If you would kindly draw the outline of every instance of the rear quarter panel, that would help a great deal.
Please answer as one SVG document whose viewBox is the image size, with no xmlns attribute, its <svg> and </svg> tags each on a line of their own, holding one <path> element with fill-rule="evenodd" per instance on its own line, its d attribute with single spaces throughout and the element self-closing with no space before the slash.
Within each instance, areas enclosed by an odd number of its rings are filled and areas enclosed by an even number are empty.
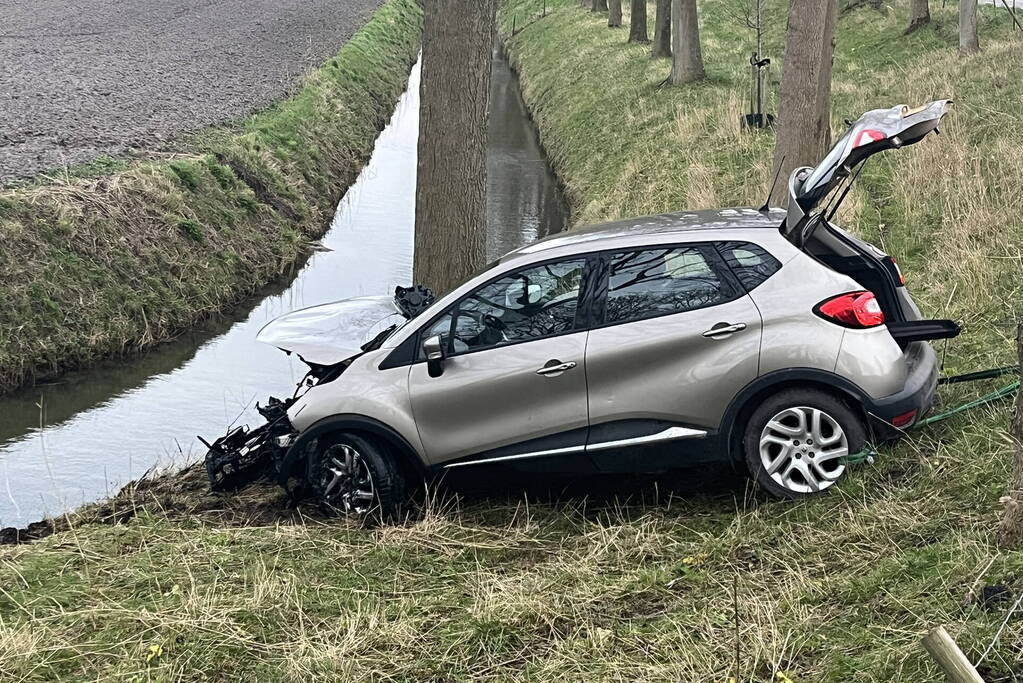
<svg viewBox="0 0 1023 683">
<path fill-rule="evenodd" d="M 773 253 L 783 264 L 782 269 L 750 293 L 761 312 L 763 327 L 760 374 L 791 368 L 813 368 L 835 373 L 851 381 L 875 399 L 900 391 L 906 382 L 908 370 L 903 351 L 884 326 L 865 330 L 848 329 L 826 321 L 811 312 L 822 301 L 834 295 L 864 289 L 856 281 L 825 266 L 781 238 L 782 244 L 773 241 L 773 235 L 767 240 L 754 240 Z"/>
<path fill-rule="evenodd" d="M 810 368 L 836 372 L 846 329 L 822 319 L 811 312 L 815 305 L 828 297 L 861 288 L 851 278 L 832 271 L 786 243 L 791 249 L 778 249 L 776 245 L 762 244 L 783 263 L 784 267 L 749 294 L 760 310 L 763 323 L 760 370 L 761 375 L 788 368 Z"/>
<path fill-rule="evenodd" d="M 854 382 L 873 398 L 881 398 L 898 392 L 905 386 L 908 373 L 908 367 L 905 355 L 902 349 L 889 333 L 887 327 L 883 326 L 864 330 L 846 329 L 836 368 L 836 372 Z"/>
</svg>

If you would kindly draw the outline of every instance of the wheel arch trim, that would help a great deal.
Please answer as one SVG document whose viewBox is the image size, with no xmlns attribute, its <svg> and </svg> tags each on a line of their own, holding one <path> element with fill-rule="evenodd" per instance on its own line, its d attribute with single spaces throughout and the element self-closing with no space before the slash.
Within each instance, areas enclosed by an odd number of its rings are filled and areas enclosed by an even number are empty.
<svg viewBox="0 0 1023 683">
<path fill-rule="evenodd" d="M 326 417 L 314 423 L 302 432 L 296 440 L 289 448 L 282 462 L 278 476 L 279 482 L 284 486 L 304 456 L 305 449 L 311 441 L 327 433 L 342 431 L 367 433 L 382 439 L 393 448 L 397 457 L 404 463 L 412 467 L 418 474 L 425 475 L 428 470 L 412 445 L 398 432 L 384 423 L 371 417 L 357 414 L 339 414 Z"/>
<path fill-rule="evenodd" d="M 848 400 L 864 419 L 865 428 L 869 430 L 868 417 L 871 400 L 867 393 L 851 381 L 835 373 L 815 368 L 787 368 L 762 375 L 745 386 L 732 400 L 726 410 L 721 425 L 721 432 L 725 437 L 725 446 L 728 450 L 727 456 L 731 459 L 741 459 L 741 450 L 737 447 L 741 438 L 741 427 L 738 423 L 740 416 L 750 408 L 757 397 L 775 393 L 790 387 L 801 387 L 818 388 L 826 392 Z"/>
</svg>

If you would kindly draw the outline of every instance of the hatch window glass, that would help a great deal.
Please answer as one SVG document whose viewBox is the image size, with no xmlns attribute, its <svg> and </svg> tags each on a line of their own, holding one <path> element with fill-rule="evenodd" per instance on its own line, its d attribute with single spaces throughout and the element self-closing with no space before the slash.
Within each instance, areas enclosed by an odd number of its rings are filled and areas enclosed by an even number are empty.
<svg viewBox="0 0 1023 683">
<path fill-rule="evenodd" d="M 440 334 L 445 339 L 448 353 L 452 355 L 554 336 L 574 330 L 580 287 L 585 266 L 585 257 L 531 267 L 505 276 L 482 287 L 464 298 L 448 313 L 424 330 L 421 339 Z"/>
<path fill-rule="evenodd" d="M 764 282 L 781 268 L 781 263 L 765 250 L 757 245 L 746 242 L 726 242 L 717 245 L 722 257 L 736 276 L 746 291 L 752 290 Z"/>
<path fill-rule="evenodd" d="M 619 323 L 690 311 L 726 302 L 735 298 L 734 288 L 720 276 L 713 266 L 711 252 L 706 246 L 687 246 L 620 253 L 611 257 L 606 307 L 604 319 L 606 324 Z"/>
</svg>

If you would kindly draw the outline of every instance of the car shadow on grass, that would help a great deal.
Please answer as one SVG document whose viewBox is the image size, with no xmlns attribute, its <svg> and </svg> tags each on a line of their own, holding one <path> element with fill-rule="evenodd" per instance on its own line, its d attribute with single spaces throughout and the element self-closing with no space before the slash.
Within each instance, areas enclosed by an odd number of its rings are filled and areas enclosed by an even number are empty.
<svg viewBox="0 0 1023 683">
<path fill-rule="evenodd" d="M 665 504 L 673 500 L 734 505 L 735 501 L 749 498 L 751 494 L 750 482 L 746 474 L 727 465 L 691 467 L 654 474 L 628 473 L 575 475 L 557 472 L 528 472 L 497 465 L 449 471 L 434 485 L 439 497 L 454 497 L 462 505 L 483 506 L 490 504 L 501 505 L 524 501 L 535 504 L 560 505 L 586 504 L 593 507 L 644 508 Z"/>
<path fill-rule="evenodd" d="M 698 508 L 722 512 L 763 498 L 753 493 L 746 475 L 726 465 L 693 467 L 656 474 L 570 474 L 559 472 L 528 472 L 497 464 L 462 470 L 452 470 L 414 490 L 403 523 L 413 523 L 432 512 L 467 512 L 480 523 L 505 524 L 508 512 L 522 505 L 543 506 L 555 511 L 570 509 L 588 518 L 612 515 L 618 519 L 631 519 L 658 509 Z M 81 524 L 123 524 L 142 514 L 201 525 L 252 526 L 333 522 L 311 499 L 294 500 L 275 483 L 266 479 L 234 492 L 211 492 L 202 465 L 193 465 L 178 471 L 146 476 L 127 485 L 109 499 L 91 504 L 61 517 L 41 521 L 23 529 L 4 529 L 0 536 L 0 544 L 30 542 Z M 368 526 L 376 526 L 380 520 L 366 519 Z"/>
</svg>

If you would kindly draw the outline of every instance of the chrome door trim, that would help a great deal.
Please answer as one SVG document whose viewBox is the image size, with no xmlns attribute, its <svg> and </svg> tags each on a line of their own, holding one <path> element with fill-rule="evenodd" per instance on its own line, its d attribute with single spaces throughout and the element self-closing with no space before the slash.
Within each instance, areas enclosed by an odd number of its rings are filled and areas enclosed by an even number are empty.
<svg viewBox="0 0 1023 683">
<path fill-rule="evenodd" d="M 585 446 L 574 446 L 562 448 L 525 453 L 483 459 L 457 462 L 443 465 L 445 469 L 485 463 L 490 463 L 554 455 L 564 455 L 585 452 Z"/>
<path fill-rule="evenodd" d="M 588 445 L 586 451 L 596 451 L 666 441 L 688 438 L 701 438 L 707 435 L 707 431 L 675 426 L 654 434 Z"/>
<path fill-rule="evenodd" d="M 490 463 L 556 455 L 564 455 L 604 450 L 689 438 L 702 438 L 707 435 L 707 431 L 683 427 L 674 426 L 653 434 L 612 441 L 602 442 L 595 444 L 554 449 L 476 460 L 457 462 L 443 465 L 445 469 L 478 464 Z"/>
</svg>

